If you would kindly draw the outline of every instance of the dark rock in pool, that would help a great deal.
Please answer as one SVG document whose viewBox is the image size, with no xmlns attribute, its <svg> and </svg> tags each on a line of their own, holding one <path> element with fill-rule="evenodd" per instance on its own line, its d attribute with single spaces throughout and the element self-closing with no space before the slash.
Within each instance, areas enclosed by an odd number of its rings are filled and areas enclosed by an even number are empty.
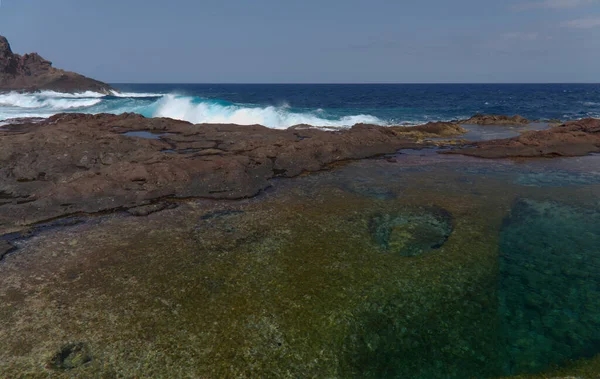
<svg viewBox="0 0 600 379">
<path fill-rule="evenodd" d="M 64 346 L 50 359 L 46 366 L 48 369 L 57 370 L 71 370 L 82 366 L 92 360 L 89 349 L 85 343 L 72 343 Z"/>
<path fill-rule="evenodd" d="M 526 125 L 531 123 L 531 121 L 525 118 L 518 115 L 513 116 L 499 115 L 489 115 L 477 114 L 470 118 L 466 120 L 462 120 L 458 122 L 459 124 L 472 125 L 504 125 L 511 126 Z"/>
<path fill-rule="evenodd" d="M 580 156 L 595 152 L 600 152 L 600 119 L 589 118 L 563 124 L 563 125 L 546 130 L 528 132 L 514 138 L 479 142 L 475 143 L 471 146 L 445 152 L 452 154 L 460 154 L 485 158 L 528 157 L 545 157 Z"/>
<path fill-rule="evenodd" d="M 452 217 L 449 212 L 438 208 L 418 208 L 399 213 L 375 215 L 370 221 L 369 228 L 375 242 L 387 253 L 408 257 L 418 256 L 441 247 L 446 242 L 453 230 Z"/>
<path fill-rule="evenodd" d="M 88 78 L 79 74 L 62 70 L 52 67 L 52 63 L 46 60 L 36 53 L 22 55 L 14 54 L 7 39 L 0 35 L 0 91 L 7 91 L 14 90 L 27 91 L 50 90 L 61 92 L 80 92 L 91 91 L 108 94 L 114 89 L 109 85 L 93 79 Z"/>
<path fill-rule="evenodd" d="M 557 203 L 520 200 L 514 205 L 501 233 L 500 284 L 499 291 L 500 313 L 509 359 L 508 374 L 539 372 L 549 367 L 583 357 L 591 357 L 600 352 L 600 248 L 600 210 L 577 208 Z"/>
</svg>

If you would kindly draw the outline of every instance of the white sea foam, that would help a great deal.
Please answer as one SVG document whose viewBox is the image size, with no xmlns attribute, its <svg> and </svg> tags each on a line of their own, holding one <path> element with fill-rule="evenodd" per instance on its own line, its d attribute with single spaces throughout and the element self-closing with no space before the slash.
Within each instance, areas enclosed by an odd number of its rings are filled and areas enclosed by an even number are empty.
<svg viewBox="0 0 600 379">
<path fill-rule="evenodd" d="M 161 97 L 165 96 L 165 94 L 153 93 L 137 93 L 125 92 L 111 91 L 111 95 L 116 97 L 129 98 L 140 98 L 157 97 Z"/>
<path fill-rule="evenodd" d="M 62 110 L 86 107 L 90 107 L 99 103 L 103 100 L 96 97 L 83 97 L 85 96 L 76 97 L 71 94 L 65 94 L 69 96 L 57 96 L 56 93 L 50 93 L 46 92 L 42 93 L 22 94 L 23 93 L 10 92 L 12 93 L 0 94 L 0 107 L 8 107 L 32 109 L 41 108 L 48 108 L 56 110 Z"/>
<path fill-rule="evenodd" d="M 360 115 L 346 116 L 335 119 L 331 119 L 320 117 L 312 113 L 293 113 L 288 105 L 278 106 L 257 107 L 234 105 L 224 105 L 217 102 L 195 102 L 194 98 L 174 95 L 167 95 L 159 101 L 153 116 L 158 117 L 168 117 L 188 121 L 194 123 L 228 123 L 244 125 L 260 124 L 272 128 L 281 129 L 300 124 L 329 127 L 347 127 L 359 123 L 367 123 L 383 125 L 386 123 L 376 117 L 368 115 Z"/>
<path fill-rule="evenodd" d="M 52 91 L 46 90 L 48 91 L 42 91 L 30 93 L 25 93 L 11 92 L 14 94 L 18 94 L 26 96 L 37 96 L 43 98 L 100 98 L 106 95 L 101 93 L 90 91 L 83 92 L 77 93 L 67 93 Z"/>
<path fill-rule="evenodd" d="M 150 117 L 167 117 L 184 120 L 195 123 L 230 123 L 244 125 L 260 124 L 268 127 L 281 129 L 300 124 L 305 124 L 333 128 L 348 127 L 358 123 L 367 123 L 383 125 L 388 124 L 377 117 L 364 114 L 337 116 L 330 114 L 324 109 L 307 110 L 297 110 L 286 104 L 275 106 L 258 106 L 250 104 L 235 104 L 217 100 L 210 100 L 187 96 L 146 93 L 124 93 L 114 92 L 111 97 L 95 92 L 76 93 L 72 94 L 49 91 L 25 93 L 12 92 L 0 94 L 0 120 L 15 118 L 36 117 L 48 117 L 63 112 L 101 113 L 102 112 L 118 114 L 125 112 L 135 112 Z"/>
<path fill-rule="evenodd" d="M 596 102 L 593 102 L 589 101 L 587 102 L 583 102 L 583 105 L 587 107 L 593 107 L 600 106 L 600 103 Z"/>
</svg>

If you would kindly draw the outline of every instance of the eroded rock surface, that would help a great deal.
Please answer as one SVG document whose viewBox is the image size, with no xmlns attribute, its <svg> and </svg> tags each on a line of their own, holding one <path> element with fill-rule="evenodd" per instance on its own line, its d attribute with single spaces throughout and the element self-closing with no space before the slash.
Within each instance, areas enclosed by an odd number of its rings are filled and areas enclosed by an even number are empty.
<svg viewBox="0 0 600 379">
<path fill-rule="evenodd" d="M 112 89 L 109 85 L 73 72 L 66 71 L 52 67 L 52 63 L 36 53 L 22 55 L 14 54 L 8 41 L 5 37 L 0 36 L 0 91 L 5 90 L 22 90 L 26 91 L 51 90 L 62 92 L 78 92 L 91 91 L 103 93 L 110 93 Z"/>
<path fill-rule="evenodd" d="M 148 119 L 136 114 L 107 115 L 58 114 L 41 123 L 8 126 L 0 132 L 0 192 L 1 196 L 0 233 L 17 229 L 22 226 L 65 215 L 131 208 L 151 204 L 164 198 L 184 198 L 197 197 L 221 199 L 235 199 L 253 196 L 269 186 L 269 179 L 276 177 L 293 177 L 305 172 L 317 171 L 336 161 L 358 159 L 394 152 L 401 148 L 418 147 L 413 138 L 398 136 L 388 128 L 369 125 L 359 125 L 347 130 L 336 132 L 316 130 L 273 130 L 262 126 L 216 125 L 194 125 L 186 122 L 159 118 Z"/>
<path fill-rule="evenodd" d="M 446 122 L 428 122 L 430 123 L 411 127 L 393 127 L 394 132 L 400 135 L 404 135 L 413 136 L 419 138 L 429 138 L 452 137 L 460 136 L 468 132 L 468 131 L 456 123 Z"/>
<path fill-rule="evenodd" d="M 473 125 L 526 125 L 532 122 L 531 121 L 521 116 L 517 115 L 513 116 L 499 115 L 489 115 L 477 114 L 467 120 L 463 120 L 459 122 L 460 124 Z"/>
<path fill-rule="evenodd" d="M 514 138 L 479 142 L 471 146 L 455 150 L 449 152 L 485 158 L 530 157 L 581 156 L 600 151 L 600 119 L 589 118 L 576 121 L 569 122 L 557 127 L 542 131 L 531 131 Z"/>
</svg>

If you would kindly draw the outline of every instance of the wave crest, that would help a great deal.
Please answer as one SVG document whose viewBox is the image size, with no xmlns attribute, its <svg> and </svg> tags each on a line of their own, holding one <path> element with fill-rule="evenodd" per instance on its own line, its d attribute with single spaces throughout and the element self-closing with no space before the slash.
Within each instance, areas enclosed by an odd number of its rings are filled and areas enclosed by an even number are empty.
<svg viewBox="0 0 600 379">
<path fill-rule="evenodd" d="M 172 95 L 168 95 L 160 99 L 152 116 L 157 117 L 166 117 L 188 121 L 194 123 L 215 123 L 228 124 L 251 125 L 257 124 L 266 126 L 270 128 L 283 129 L 300 124 L 305 124 L 326 127 L 348 127 L 358 123 L 368 123 L 382 125 L 386 123 L 376 117 L 362 114 L 342 117 L 325 117 L 322 110 L 296 112 L 288 105 L 277 106 L 257 107 L 235 104 L 217 100 L 202 100 L 192 97 Z"/>
<path fill-rule="evenodd" d="M 221 100 L 171 94 L 167 95 L 151 93 L 121 93 L 115 92 L 109 95 L 91 92 L 69 94 L 50 91 L 44 91 L 33 93 L 24 93 L 12 92 L 0 94 L 0 120 L 30 117 L 48 117 L 61 112 L 102 113 L 118 114 L 126 112 L 138 113 L 148 117 L 165 117 L 183 120 L 195 123 L 215 123 L 249 125 L 258 124 L 273 128 L 281 129 L 300 124 L 305 124 L 321 127 L 337 128 L 348 127 L 358 123 L 366 123 L 382 125 L 388 124 L 377 117 L 365 114 L 349 115 L 337 115 L 323 109 L 296 109 L 287 104 L 276 106 L 262 106 L 233 103 Z"/>
</svg>

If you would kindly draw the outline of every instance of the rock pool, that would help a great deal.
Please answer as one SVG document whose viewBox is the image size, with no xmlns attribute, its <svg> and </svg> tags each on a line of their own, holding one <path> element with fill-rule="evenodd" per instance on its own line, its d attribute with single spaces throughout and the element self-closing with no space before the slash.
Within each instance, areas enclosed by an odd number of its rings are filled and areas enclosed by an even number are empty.
<svg viewBox="0 0 600 379">
<path fill-rule="evenodd" d="M 317 174 L 272 182 L 273 186 L 255 198 L 237 201 L 179 200 L 159 212 L 136 218 L 120 212 L 91 218 L 86 222 L 40 230 L 27 238 L 11 240 L 17 248 L 0 260 L 0 371 L 10 377 L 240 377 L 403 378 L 596 377 L 600 371 L 600 182 L 597 170 L 600 156 L 550 160 L 496 161 L 416 152 L 353 162 Z"/>
</svg>

